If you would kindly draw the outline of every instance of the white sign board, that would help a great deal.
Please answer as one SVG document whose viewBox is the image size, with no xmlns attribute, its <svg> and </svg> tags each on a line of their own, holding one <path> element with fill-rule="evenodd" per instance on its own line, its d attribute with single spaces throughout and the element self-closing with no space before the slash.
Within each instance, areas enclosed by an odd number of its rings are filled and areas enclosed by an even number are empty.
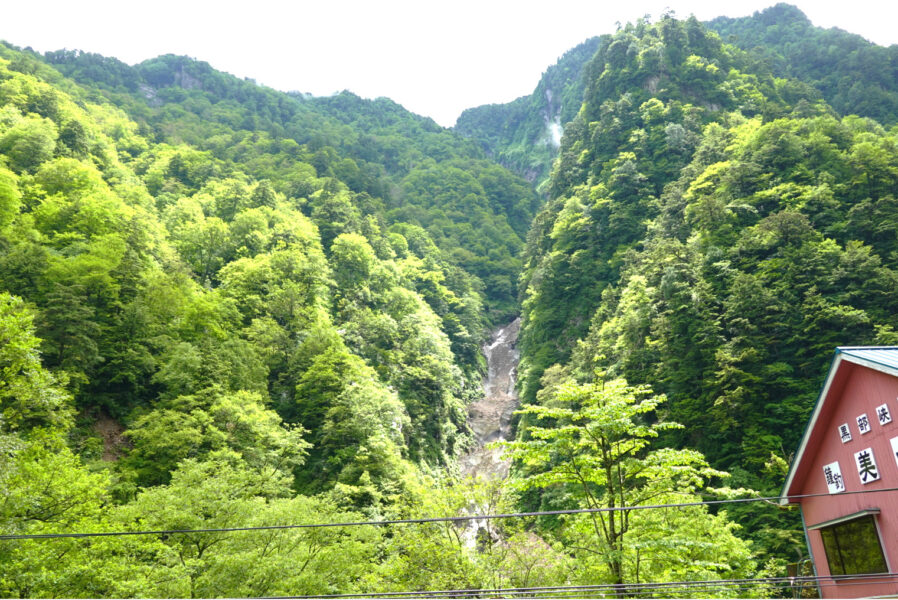
<svg viewBox="0 0 898 600">
<path fill-rule="evenodd" d="M 829 493 L 832 494 L 846 491 L 846 490 L 838 461 L 825 465 L 823 469 Z"/>
<path fill-rule="evenodd" d="M 880 479 L 880 475 L 878 470 L 872 448 L 867 448 L 854 454 L 856 465 L 861 483 L 866 484 Z"/>
<path fill-rule="evenodd" d="M 842 442 L 843 443 L 851 442 L 852 438 L 848 423 L 844 423 L 839 426 L 839 435 Z"/>
</svg>

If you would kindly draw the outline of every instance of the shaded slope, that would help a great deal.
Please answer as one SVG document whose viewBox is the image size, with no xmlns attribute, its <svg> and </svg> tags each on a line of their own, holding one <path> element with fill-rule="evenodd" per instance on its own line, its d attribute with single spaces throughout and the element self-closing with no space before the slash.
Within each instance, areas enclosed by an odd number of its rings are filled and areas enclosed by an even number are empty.
<svg viewBox="0 0 898 600">
<path fill-rule="evenodd" d="M 707 23 L 708 27 L 718 32 L 725 41 L 746 50 L 757 60 L 766 63 L 777 76 L 795 78 L 813 85 L 836 111 L 844 115 L 854 114 L 873 118 L 884 124 L 892 124 L 898 121 L 898 44 L 887 48 L 871 43 L 859 35 L 836 28 L 827 29 L 813 26 L 807 17 L 795 6 L 781 3 L 747 17 L 737 18 L 719 17 Z"/>
<path fill-rule="evenodd" d="M 800 82 L 776 78 L 735 47 L 728 46 L 696 20 L 678 21 L 667 16 L 657 23 L 629 25 L 604 44 L 588 67 L 586 100 L 577 118 L 568 126 L 552 179 L 552 201 L 536 219 L 526 254 L 521 376 L 523 401 L 533 403 L 539 390 L 559 377 L 552 364 L 587 377 L 597 368 L 639 383 L 649 383 L 671 398 L 671 414 L 688 427 L 677 442 L 700 448 L 722 467 L 737 465 L 759 475 L 771 453 L 792 446 L 809 407 L 828 354 L 836 344 L 865 344 L 894 338 L 896 300 L 883 292 L 896 277 L 895 235 L 873 223 L 895 223 L 894 187 L 898 175 L 895 137 L 874 122 L 852 117 L 838 119 L 813 88 Z"/>
</svg>

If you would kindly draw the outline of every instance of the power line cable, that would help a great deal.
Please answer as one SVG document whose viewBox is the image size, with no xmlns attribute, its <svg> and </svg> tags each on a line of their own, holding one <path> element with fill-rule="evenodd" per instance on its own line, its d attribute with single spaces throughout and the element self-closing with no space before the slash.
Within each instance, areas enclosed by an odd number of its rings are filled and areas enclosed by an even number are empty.
<svg viewBox="0 0 898 600">
<path fill-rule="evenodd" d="M 625 593 L 629 596 L 638 596 L 666 591 L 676 593 L 715 587 L 750 591 L 764 586 L 773 587 L 797 587 L 809 583 L 826 587 L 835 586 L 842 587 L 860 585 L 871 585 L 869 580 L 896 579 L 898 572 L 873 574 L 853 575 L 840 582 L 841 576 L 820 576 L 753 578 L 645 583 L 580 585 L 525 587 L 452 589 L 406 592 L 394 592 L 272 597 L 268 600 L 287 600 L 301 598 L 318 600 L 362 598 L 377 598 L 383 600 L 390 598 L 403 599 L 425 597 L 468 597 L 480 595 L 528 595 L 535 596 L 539 594 L 562 593 L 568 597 L 572 594 L 582 594 L 594 592 Z"/>
<path fill-rule="evenodd" d="M 624 592 L 629 595 L 638 595 L 662 591 L 681 592 L 691 589 L 699 589 L 719 587 L 746 589 L 756 589 L 763 586 L 784 587 L 795 587 L 799 585 L 839 579 L 831 576 L 809 577 L 754 578 L 744 579 L 664 582 L 635 584 L 611 584 L 509 588 L 488 588 L 433 590 L 413 592 L 394 592 L 359 594 L 348 594 L 309 596 L 303 597 L 318 599 L 372 597 L 370 598 L 411 598 L 424 596 L 437 597 L 446 596 L 463 597 L 484 594 L 499 594 L 510 595 L 551 593 Z M 850 576 L 851 581 L 819 583 L 824 586 L 869 585 L 869 581 L 855 581 L 859 579 L 892 579 L 898 576 L 895 572 L 875 574 Z"/>
<path fill-rule="evenodd" d="M 35 540 L 65 538 L 111 537 L 122 536 L 222 533 L 250 531 L 325 528 L 361 526 L 380 526 L 504 519 L 577 514 L 617 512 L 669 508 L 681 508 L 741 503 L 762 502 L 772 503 L 783 499 L 794 500 L 807 498 L 831 496 L 828 492 L 798 495 L 758 497 L 635 506 L 570 509 L 481 515 L 364 521 L 256 526 L 211 528 L 124 531 L 110 532 L 54 533 L 38 534 L 10 534 L 0 535 L 0 541 L 9 540 Z M 840 496 L 898 491 L 898 487 L 873 490 L 862 490 L 839 492 Z"/>
</svg>

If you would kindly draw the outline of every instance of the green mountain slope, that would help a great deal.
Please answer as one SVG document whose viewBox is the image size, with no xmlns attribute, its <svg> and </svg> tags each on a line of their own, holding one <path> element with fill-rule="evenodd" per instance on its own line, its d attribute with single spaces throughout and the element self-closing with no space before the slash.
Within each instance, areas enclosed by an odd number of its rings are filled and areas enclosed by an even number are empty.
<svg viewBox="0 0 898 600">
<path fill-rule="evenodd" d="M 348 94 L 318 101 L 277 93 L 213 71 L 194 61 L 169 56 L 132 68 L 98 56 L 65 53 L 50 57 L 71 79 L 36 55 L 0 45 L 0 490 L 0 531 L 13 535 L 239 527 L 241 532 L 16 540 L 0 542 L 0 596 L 235 597 L 444 588 L 449 580 L 470 587 L 523 585 L 538 572 L 540 583 L 566 583 L 565 557 L 554 549 L 540 550 L 546 569 L 504 559 L 528 554 L 533 541 L 515 523 L 504 529 L 502 552 L 485 554 L 468 546 L 451 522 L 389 531 L 382 528 L 245 530 L 254 526 L 461 514 L 470 510 L 471 497 L 484 496 L 499 510 L 513 510 L 509 497 L 495 488 L 451 476 L 469 443 L 465 405 L 481 394 L 481 342 L 490 322 L 514 311 L 520 248 L 537 197 L 525 182 L 485 158 L 471 143 L 384 100 L 366 102 Z"/>
<path fill-rule="evenodd" d="M 747 51 L 757 60 L 766 63 L 777 76 L 800 79 L 820 90 L 824 98 L 840 115 L 855 114 L 875 119 L 886 126 L 898 122 L 898 46 L 893 45 L 887 48 L 873 44 L 860 36 L 836 28 L 828 29 L 813 26 L 804 14 L 794 6 L 781 3 L 748 17 L 736 18 L 720 17 L 707 23 L 708 27 L 718 32 L 722 39 Z"/>
<path fill-rule="evenodd" d="M 88 420 L 108 412 L 129 427 L 132 445 L 121 473 L 140 485 L 164 483 L 178 460 L 229 446 L 215 431 L 214 413 L 255 406 L 252 418 L 264 420 L 275 445 L 280 421 L 303 428 L 314 445 L 305 468 L 295 471 L 297 487 L 355 483 L 363 474 L 376 487 L 395 485 L 405 462 L 446 463 L 465 446 L 464 403 L 482 372 L 479 342 L 483 329 L 481 282 L 451 262 L 419 225 L 389 221 L 382 200 L 355 190 L 329 171 L 319 176 L 314 154 L 291 140 L 259 132 L 234 131 L 217 122 L 202 149 L 170 138 L 157 142 L 122 112 L 27 56 L 4 47 L 2 142 L 4 199 L 0 280 L 4 291 L 25 299 L 34 313 L 45 366 L 69 383 L 75 405 Z M 378 455 L 360 458 L 358 444 L 377 438 Z M 194 114 L 164 104 L 177 124 L 192 119 Z M 355 431 L 366 409 L 379 414 Z M 348 398 L 346 390 L 357 387 L 364 395 Z M 351 413 L 340 403 L 357 403 Z"/>
<path fill-rule="evenodd" d="M 83 83 L 123 109 L 159 142 L 185 143 L 223 159 L 243 163 L 249 161 L 256 176 L 270 178 L 279 192 L 300 196 L 306 191 L 289 188 L 290 174 L 283 172 L 285 161 L 297 155 L 313 166 L 318 177 L 336 177 L 354 192 L 375 198 L 387 223 L 406 222 L 426 228 L 449 259 L 482 280 L 490 322 L 505 319 L 515 312 L 520 250 L 538 200 L 526 183 L 490 162 L 475 144 L 438 126 L 432 120 L 414 115 L 388 99 L 364 100 L 346 91 L 331 98 L 310 98 L 300 94 L 283 94 L 214 70 L 206 63 L 170 54 L 130 67 L 116 60 L 82 52 L 49 52 L 45 58 L 63 73 Z M 269 144 L 296 144 L 281 154 L 279 163 L 247 154 L 248 133 L 269 135 Z M 418 187 L 424 177 L 433 182 L 429 188 Z M 460 180 L 456 169 L 466 173 Z"/>
<path fill-rule="evenodd" d="M 819 90 L 825 100 L 838 114 L 870 117 L 885 125 L 892 125 L 898 118 L 898 46 L 884 48 L 843 30 L 815 27 L 799 9 L 789 4 L 781 3 L 746 18 L 719 17 L 704 24 L 725 41 L 747 52 L 746 63 L 751 71 L 801 81 Z M 533 94 L 508 103 L 478 107 L 466 110 L 459 118 L 455 130 L 481 144 L 490 156 L 535 184 L 544 183 L 557 153 L 558 144 L 552 141 L 574 117 L 582 102 L 585 83 L 583 69 L 601 44 L 609 42 L 610 36 L 590 39 L 569 51 L 544 74 Z"/>
<path fill-rule="evenodd" d="M 670 415 L 687 426 L 676 442 L 701 449 L 719 466 L 760 474 L 769 458 L 793 447 L 815 396 L 820 378 L 834 345 L 893 342 L 897 307 L 889 290 L 898 274 L 893 222 L 896 155 L 895 137 L 873 121 L 852 117 L 838 118 L 809 85 L 753 71 L 754 61 L 693 19 L 681 22 L 665 16 L 657 24 L 640 23 L 626 27 L 603 45 L 588 67 L 587 101 L 567 130 L 551 184 L 553 200 L 535 221 L 525 262 L 525 319 L 522 340 L 522 390 L 526 401 L 535 401 L 551 365 L 558 364 L 571 376 L 590 377 L 595 367 L 637 383 L 649 383 L 670 398 Z"/>
<path fill-rule="evenodd" d="M 600 45 L 600 38 L 596 37 L 588 40 L 567 52 L 555 64 L 546 70 L 533 93 L 506 104 L 487 105 L 464 110 L 453 129 L 461 134 L 478 142 L 492 158 L 538 186 L 547 179 L 552 161 L 557 153 L 564 125 L 573 119 L 582 103 L 584 84 L 581 71 Z"/>
</svg>

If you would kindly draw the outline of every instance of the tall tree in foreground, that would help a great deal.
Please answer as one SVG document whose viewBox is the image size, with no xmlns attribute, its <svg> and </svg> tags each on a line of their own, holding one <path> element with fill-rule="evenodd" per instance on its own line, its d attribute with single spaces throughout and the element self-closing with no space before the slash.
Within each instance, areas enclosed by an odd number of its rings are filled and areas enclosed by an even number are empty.
<svg viewBox="0 0 898 600">
<path fill-rule="evenodd" d="M 541 491 L 545 500 L 558 499 L 561 504 L 601 510 L 565 520 L 560 533 L 580 557 L 581 576 L 594 583 L 599 580 L 621 585 L 621 593 L 626 592 L 626 583 L 680 579 L 715 579 L 745 576 L 755 570 L 748 544 L 734 535 L 735 524 L 728 522 L 725 514 L 709 515 L 704 507 L 690 507 L 687 514 L 671 514 L 635 508 L 643 505 L 699 501 L 698 492 L 713 478 L 727 475 L 710 467 L 702 454 L 690 449 L 652 448 L 652 442 L 663 430 L 682 427 L 677 423 L 656 421 L 654 411 L 664 400 L 664 396 L 654 396 L 647 386 L 629 386 L 624 380 L 596 381 L 587 384 L 563 383 L 545 406 L 527 405 L 519 413 L 532 420 L 527 439 L 506 444 L 522 472 L 521 489 Z"/>
</svg>

